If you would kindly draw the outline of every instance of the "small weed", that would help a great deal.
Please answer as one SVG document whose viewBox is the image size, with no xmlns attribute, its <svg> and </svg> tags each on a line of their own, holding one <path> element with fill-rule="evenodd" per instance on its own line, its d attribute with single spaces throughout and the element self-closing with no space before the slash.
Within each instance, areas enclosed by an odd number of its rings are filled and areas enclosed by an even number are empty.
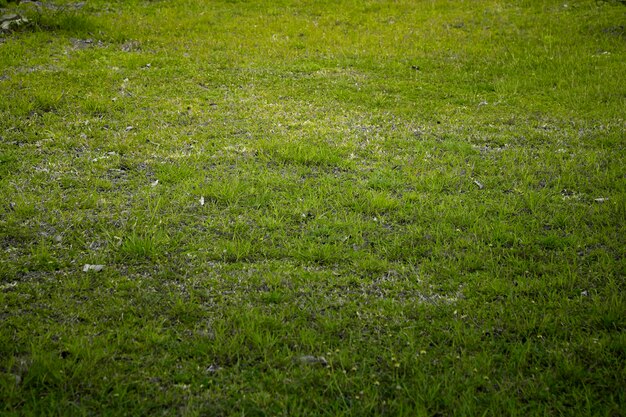
<svg viewBox="0 0 626 417">
<path fill-rule="evenodd" d="M 142 232 L 133 232 L 122 238 L 122 242 L 119 247 L 119 251 L 123 259 L 148 260 L 155 260 L 166 253 L 168 237 L 165 233 L 160 231 Z"/>
<path fill-rule="evenodd" d="M 29 265 L 29 269 L 34 270 L 49 271 L 53 271 L 59 268 L 59 264 L 52 251 L 52 249 L 49 243 L 46 239 L 41 239 L 37 245 L 31 248 L 31 255 Z"/>
</svg>

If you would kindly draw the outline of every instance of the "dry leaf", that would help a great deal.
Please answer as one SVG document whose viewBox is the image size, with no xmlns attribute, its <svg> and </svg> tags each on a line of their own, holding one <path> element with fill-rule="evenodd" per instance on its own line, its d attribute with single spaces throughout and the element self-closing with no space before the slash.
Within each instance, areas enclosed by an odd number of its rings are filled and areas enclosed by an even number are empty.
<svg viewBox="0 0 626 417">
<path fill-rule="evenodd" d="M 217 365 L 212 364 L 205 370 L 209 373 L 214 373 L 220 370 L 221 368 Z"/>
<path fill-rule="evenodd" d="M 322 356 L 317 357 L 309 355 L 305 355 L 298 358 L 298 361 L 303 364 L 312 365 L 318 364 L 325 367 L 329 365 L 326 359 Z"/>
<path fill-rule="evenodd" d="M 103 270 L 104 269 L 104 265 L 97 265 L 85 264 L 83 268 L 83 272 L 87 272 L 91 270 L 97 272 L 99 272 Z"/>
</svg>

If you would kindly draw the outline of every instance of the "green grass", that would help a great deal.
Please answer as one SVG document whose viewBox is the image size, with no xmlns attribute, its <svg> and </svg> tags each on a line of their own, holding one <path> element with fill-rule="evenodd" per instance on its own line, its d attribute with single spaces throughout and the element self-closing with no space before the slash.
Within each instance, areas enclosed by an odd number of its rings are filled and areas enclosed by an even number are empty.
<svg viewBox="0 0 626 417">
<path fill-rule="evenodd" d="M 171 415 L 484 416 L 573 415 L 622 416 L 625 408 L 626 242 L 626 7 L 596 1 L 418 1 L 97 1 L 79 5 L 63 1 L 5 5 L 30 21 L 0 39 L 0 415 Z M 85 264 L 105 266 L 100 272 L 82 270 Z"/>
</svg>

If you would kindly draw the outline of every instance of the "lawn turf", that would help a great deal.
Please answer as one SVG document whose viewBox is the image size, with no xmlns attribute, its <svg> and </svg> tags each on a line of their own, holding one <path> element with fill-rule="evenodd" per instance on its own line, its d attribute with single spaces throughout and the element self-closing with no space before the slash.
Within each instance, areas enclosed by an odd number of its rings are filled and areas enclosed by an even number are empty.
<svg viewBox="0 0 626 417">
<path fill-rule="evenodd" d="M 0 39 L 0 415 L 367 416 L 623 415 L 626 404 L 626 304 L 623 292 L 626 269 L 626 6 L 590 0 L 344 1 L 102 1 L 66 2 L 8 4 L 3 14 L 18 12 L 29 21 Z"/>
</svg>

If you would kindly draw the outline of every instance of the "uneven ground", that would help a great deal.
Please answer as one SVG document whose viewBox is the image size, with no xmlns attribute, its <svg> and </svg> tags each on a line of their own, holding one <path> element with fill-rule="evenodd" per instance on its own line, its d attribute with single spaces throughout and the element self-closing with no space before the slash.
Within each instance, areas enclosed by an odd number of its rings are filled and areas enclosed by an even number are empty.
<svg viewBox="0 0 626 417">
<path fill-rule="evenodd" d="M 0 415 L 7 415 L 223 415 L 432 416 L 624 415 L 626 374 L 626 257 L 626 6 L 590 0 L 362 1 L 96 1 L 79 4 L 62 2 L 5 6 L 30 20 L 17 30 L 0 36 Z"/>
</svg>

